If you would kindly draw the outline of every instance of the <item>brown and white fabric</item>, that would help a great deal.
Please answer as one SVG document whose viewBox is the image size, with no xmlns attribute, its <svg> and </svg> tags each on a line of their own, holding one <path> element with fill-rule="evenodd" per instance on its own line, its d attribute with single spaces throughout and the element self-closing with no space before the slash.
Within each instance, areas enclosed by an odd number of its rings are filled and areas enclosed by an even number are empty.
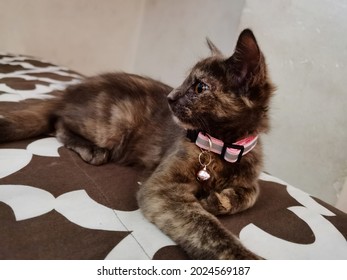
<svg viewBox="0 0 347 280">
<path fill-rule="evenodd" d="M 86 164 L 76 154 L 65 148 L 53 137 L 42 137 L 9 143 L 0 144 L 0 259 L 188 259 L 187 255 L 171 240 L 143 217 L 137 205 L 135 195 L 138 188 L 139 171 L 111 164 L 96 167 Z M 220 221 L 232 232 L 239 236 L 242 242 L 255 252 L 267 259 L 347 259 L 347 214 L 264 172 L 259 179 L 261 188 L 259 200 L 253 208 L 235 215 L 220 217 Z M 83 76 L 68 69 L 26 56 L 0 55 L 0 118 L 5 118 L 7 113 L 13 110 L 21 110 L 46 98 L 51 98 L 50 92 L 60 90 L 71 84 L 79 82 Z"/>
</svg>

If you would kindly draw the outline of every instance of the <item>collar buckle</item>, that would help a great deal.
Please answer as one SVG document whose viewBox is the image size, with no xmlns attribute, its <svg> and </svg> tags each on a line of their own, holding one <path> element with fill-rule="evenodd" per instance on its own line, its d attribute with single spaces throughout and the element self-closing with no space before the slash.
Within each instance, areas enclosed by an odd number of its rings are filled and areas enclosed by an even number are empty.
<svg viewBox="0 0 347 280">
<path fill-rule="evenodd" d="M 226 161 L 238 163 L 240 162 L 242 157 L 245 150 L 245 147 L 242 145 L 232 144 L 228 146 L 225 144 L 224 144 L 220 155 L 221 159 L 225 159 Z M 239 150 L 239 153 L 236 155 L 234 153 L 232 157 L 227 151 L 228 148 Z M 236 156 L 236 160 L 235 159 Z"/>
</svg>

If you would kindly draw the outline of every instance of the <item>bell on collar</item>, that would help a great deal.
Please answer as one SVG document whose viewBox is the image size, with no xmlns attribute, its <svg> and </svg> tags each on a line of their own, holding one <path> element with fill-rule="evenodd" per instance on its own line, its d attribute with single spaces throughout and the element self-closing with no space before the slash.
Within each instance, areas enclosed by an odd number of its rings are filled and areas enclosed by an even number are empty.
<svg viewBox="0 0 347 280">
<path fill-rule="evenodd" d="M 197 180 L 200 181 L 208 181 L 206 180 L 210 179 L 211 176 L 210 175 L 207 171 L 206 166 L 204 166 L 204 168 L 199 171 L 197 175 Z"/>
</svg>

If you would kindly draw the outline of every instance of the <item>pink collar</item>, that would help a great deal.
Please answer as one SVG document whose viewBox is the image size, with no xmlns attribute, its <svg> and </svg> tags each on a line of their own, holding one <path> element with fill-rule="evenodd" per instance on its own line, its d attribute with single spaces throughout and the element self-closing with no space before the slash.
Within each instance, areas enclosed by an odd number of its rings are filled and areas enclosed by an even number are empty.
<svg viewBox="0 0 347 280">
<path fill-rule="evenodd" d="M 231 163 L 240 162 L 242 156 L 246 154 L 252 150 L 256 146 L 258 138 L 258 135 L 250 136 L 240 140 L 227 146 L 224 142 L 209 135 L 199 132 L 196 137 L 196 132 L 194 133 L 188 131 L 187 136 L 189 139 L 202 149 L 211 151 L 222 156 L 220 157 Z"/>
</svg>

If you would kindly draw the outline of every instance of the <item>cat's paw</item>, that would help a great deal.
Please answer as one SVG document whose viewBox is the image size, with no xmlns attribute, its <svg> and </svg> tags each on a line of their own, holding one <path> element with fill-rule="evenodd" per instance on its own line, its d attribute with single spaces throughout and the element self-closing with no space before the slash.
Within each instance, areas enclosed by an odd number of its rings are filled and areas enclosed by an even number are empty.
<svg viewBox="0 0 347 280">
<path fill-rule="evenodd" d="M 87 162 L 93 165 L 101 165 L 109 161 L 109 152 L 107 149 L 94 146 L 91 153 L 91 159 Z"/>
<path fill-rule="evenodd" d="M 94 165 L 101 165 L 109 161 L 109 152 L 107 149 L 101 148 L 97 146 L 88 147 L 67 147 L 73 150 L 78 153 L 83 160 L 88 163 Z"/>
<path fill-rule="evenodd" d="M 229 199 L 221 194 L 215 192 L 211 192 L 208 197 L 204 198 L 200 200 L 200 203 L 205 210 L 215 215 L 220 215 L 229 213 L 231 209 L 231 204 Z"/>
</svg>

